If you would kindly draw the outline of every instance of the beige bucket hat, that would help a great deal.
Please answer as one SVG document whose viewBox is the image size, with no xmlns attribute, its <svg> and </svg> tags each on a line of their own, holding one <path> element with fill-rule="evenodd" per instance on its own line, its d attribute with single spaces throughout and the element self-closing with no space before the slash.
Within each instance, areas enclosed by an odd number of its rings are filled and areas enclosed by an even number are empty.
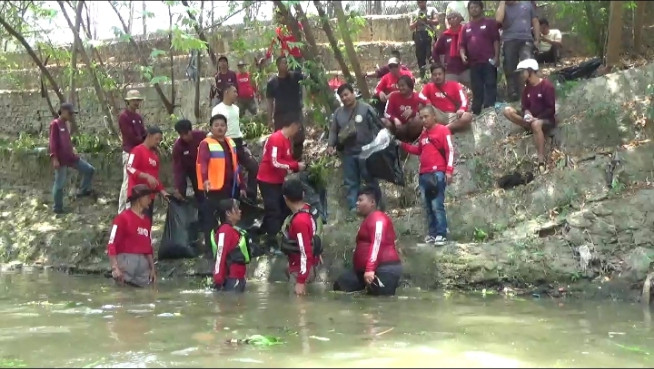
<svg viewBox="0 0 654 369">
<path fill-rule="evenodd" d="M 126 101 L 137 100 L 144 100 L 144 99 L 141 94 L 140 91 L 136 90 L 129 90 L 126 95 L 126 96 L 124 100 Z"/>
</svg>

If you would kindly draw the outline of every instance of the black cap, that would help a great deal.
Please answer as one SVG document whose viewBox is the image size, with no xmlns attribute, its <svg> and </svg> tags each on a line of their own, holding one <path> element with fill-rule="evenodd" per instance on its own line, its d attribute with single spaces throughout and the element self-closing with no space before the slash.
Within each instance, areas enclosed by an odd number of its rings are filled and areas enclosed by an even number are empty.
<svg viewBox="0 0 654 369">
<path fill-rule="evenodd" d="M 68 111 L 72 113 L 76 113 L 79 111 L 77 111 L 72 103 L 62 103 L 60 106 L 58 113 L 60 116 L 62 111 Z"/>
<path fill-rule="evenodd" d="M 156 190 L 151 189 L 148 185 L 144 184 L 136 184 L 132 189 L 131 194 L 128 198 L 127 201 L 131 203 L 132 202 L 139 199 L 140 198 L 146 196 L 148 196 L 157 192 Z"/>
<path fill-rule="evenodd" d="M 146 130 L 147 135 L 161 134 L 163 133 L 161 129 L 157 126 L 148 126 Z"/>
</svg>

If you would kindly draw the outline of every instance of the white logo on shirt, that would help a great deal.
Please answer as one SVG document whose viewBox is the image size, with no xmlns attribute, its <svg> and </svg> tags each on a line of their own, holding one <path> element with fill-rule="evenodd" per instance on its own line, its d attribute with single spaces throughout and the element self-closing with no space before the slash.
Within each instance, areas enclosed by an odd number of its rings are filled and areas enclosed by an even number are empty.
<svg viewBox="0 0 654 369">
<path fill-rule="evenodd" d="M 466 28 L 466 33 L 468 33 L 472 31 L 472 29 L 468 28 L 467 30 Z"/>
<path fill-rule="evenodd" d="M 60 131 L 63 132 L 67 129 L 64 128 L 60 128 Z"/>
<path fill-rule="evenodd" d="M 406 111 L 406 110 L 411 108 L 411 106 L 407 105 L 400 105 L 399 109 L 403 112 Z"/>
<path fill-rule="evenodd" d="M 538 98 L 542 98 L 542 94 L 539 93 L 537 96 Z"/>
<path fill-rule="evenodd" d="M 452 39 L 450 38 L 449 38 L 445 41 L 448 43 L 450 43 Z"/>
<path fill-rule="evenodd" d="M 148 158 L 150 165 L 155 166 L 157 166 L 157 161 L 151 158 Z"/>
<path fill-rule="evenodd" d="M 438 98 L 445 98 L 445 97 L 444 93 L 440 92 L 436 92 L 435 95 Z"/>
<path fill-rule="evenodd" d="M 189 150 L 185 151 L 184 150 L 183 155 L 189 155 L 189 151 L 187 151 Z"/>
<path fill-rule="evenodd" d="M 137 234 L 141 236 L 147 237 L 149 236 L 149 232 L 146 228 L 138 227 L 137 230 Z"/>
<path fill-rule="evenodd" d="M 483 30 L 484 29 L 486 29 L 486 25 L 483 25 L 479 28 Z"/>
</svg>

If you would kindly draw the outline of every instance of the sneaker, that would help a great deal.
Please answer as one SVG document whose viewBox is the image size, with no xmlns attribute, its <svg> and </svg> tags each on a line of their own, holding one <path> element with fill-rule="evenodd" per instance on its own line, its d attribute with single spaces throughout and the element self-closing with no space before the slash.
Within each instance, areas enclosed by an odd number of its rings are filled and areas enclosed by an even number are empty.
<svg viewBox="0 0 654 369">
<path fill-rule="evenodd" d="M 540 162 L 538 165 L 538 169 L 540 173 L 540 174 L 544 174 L 547 170 L 546 164 L 544 162 Z"/>
<path fill-rule="evenodd" d="M 435 237 L 433 242 L 435 246 L 443 246 L 446 244 L 447 240 L 445 237 L 439 235 Z"/>
<path fill-rule="evenodd" d="M 429 244 L 433 244 L 435 240 L 436 239 L 432 236 L 429 235 L 424 238 L 424 243 Z"/>
</svg>

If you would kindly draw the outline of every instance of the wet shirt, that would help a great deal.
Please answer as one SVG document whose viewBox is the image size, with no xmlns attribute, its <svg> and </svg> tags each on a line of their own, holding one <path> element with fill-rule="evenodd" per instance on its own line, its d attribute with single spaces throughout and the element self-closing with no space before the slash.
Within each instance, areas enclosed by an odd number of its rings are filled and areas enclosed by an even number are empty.
<svg viewBox="0 0 654 369">
<path fill-rule="evenodd" d="M 438 86 L 433 82 L 426 84 L 423 88 L 420 94 L 421 98 L 428 100 L 430 104 L 442 111 L 448 113 L 453 113 L 459 110 L 468 111 L 468 100 L 463 86 L 459 83 L 455 81 L 445 81 L 442 85 Z"/>
<path fill-rule="evenodd" d="M 119 127 L 121 134 L 123 152 L 130 153 L 132 149 L 143 142 L 146 136 L 146 130 L 141 115 L 126 109 L 119 115 Z"/>
<path fill-rule="evenodd" d="M 281 130 L 273 133 L 265 142 L 262 157 L 257 176 L 257 180 L 267 183 L 274 184 L 282 184 L 287 174 L 291 172 L 297 172 L 299 169 L 299 163 L 293 159 L 291 152 L 292 145 L 290 140 L 283 135 Z"/>
<path fill-rule="evenodd" d="M 138 184 L 144 184 L 150 186 L 148 182 L 140 177 L 140 173 L 145 173 L 150 175 L 157 179 L 158 184 L 154 189 L 158 192 L 162 191 L 163 187 L 159 179 L 159 174 L 160 160 L 157 153 L 153 150 L 149 149 L 145 144 L 141 144 L 133 148 L 128 158 L 126 168 L 128 175 L 128 187 L 127 191 L 128 197 L 131 196 L 131 192 L 133 187 Z M 150 196 L 155 199 L 155 193 Z"/>
<path fill-rule="evenodd" d="M 49 139 L 49 149 L 51 158 L 56 158 L 61 166 L 73 166 L 79 160 L 79 156 L 75 154 L 70 134 L 66 122 L 58 118 L 50 122 Z"/>
<path fill-rule="evenodd" d="M 289 71 L 286 77 L 273 76 L 267 84 L 266 93 L 266 97 L 270 99 L 274 99 L 274 113 L 275 115 L 301 111 L 303 106 L 302 101 L 302 91 L 300 83 L 304 78 L 302 73 L 294 71 Z"/>
<path fill-rule="evenodd" d="M 314 256 L 312 240 L 317 228 L 315 221 L 309 213 L 302 212 L 294 215 L 289 226 L 288 236 L 292 240 L 296 241 L 300 249 L 300 253 L 293 253 L 288 255 L 288 260 L 289 264 L 288 269 L 289 273 L 297 273 L 297 283 L 301 284 L 305 283 L 313 266 L 317 264 Z M 305 204 L 304 209 L 310 210 L 309 205 Z"/>
<path fill-rule="evenodd" d="M 445 126 L 441 124 L 437 124 L 430 129 L 423 131 L 418 140 L 417 145 L 410 144 L 403 142 L 400 144 L 402 149 L 411 154 L 419 156 L 420 165 L 419 174 L 442 172 L 449 174 L 453 174 L 453 167 L 454 149 L 450 130 Z"/>
<path fill-rule="evenodd" d="M 537 18 L 536 9 L 531 1 L 518 1 L 512 4 L 506 4 L 504 20 L 502 23 L 502 27 L 503 31 L 502 36 L 503 41 L 516 40 L 533 41 L 532 26 L 532 19 Z"/>
<path fill-rule="evenodd" d="M 547 79 L 543 78 L 540 83 L 534 86 L 527 84 L 524 88 L 521 101 L 523 112 L 530 111 L 533 117 L 540 119 L 547 119 L 555 121 L 555 89 L 552 83 Z"/>
<path fill-rule="evenodd" d="M 420 97 L 419 93 L 412 92 L 409 97 L 404 96 L 398 91 L 389 94 L 384 113 L 386 117 L 392 120 L 397 117 L 403 124 L 407 124 L 409 120 L 415 117 L 418 113 L 420 107 L 428 104 L 427 100 Z M 402 116 L 407 109 L 411 109 L 411 114 L 407 117 Z"/>
<path fill-rule="evenodd" d="M 500 41 L 499 29 L 498 24 L 495 19 L 485 17 L 478 20 L 472 20 L 463 26 L 460 41 L 460 47 L 466 54 L 468 58 L 468 63 L 472 65 L 483 64 L 488 63 L 489 59 L 494 58 L 495 54 L 494 43 Z"/>
<path fill-rule="evenodd" d="M 173 169 L 175 188 L 184 195 L 186 187 L 186 180 L 187 176 L 196 176 L 196 163 L 199 143 L 206 138 L 207 132 L 197 130 L 192 132 L 192 139 L 190 143 L 185 142 L 179 138 L 175 141 L 172 151 Z"/>
<path fill-rule="evenodd" d="M 375 271 L 378 266 L 388 264 L 400 264 L 400 259 L 395 246 L 396 235 L 392 221 L 386 214 L 381 211 L 377 210 L 368 215 L 361 224 L 356 237 L 356 247 L 354 253 L 353 260 L 354 270 L 358 272 L 368 272 Z"/>
<path fill-rule="evenodd" d="M 225 282 L 226 278 L 241 279 L 245 278 L 246 274 L 246 265 L 242 264 L 232 263 L 228 264 L 228 255 L 233 251 L 237 249 L 241 235 L 233 226 L 227 223 L 225 223 L 220 225 L 214 234 L 216 245 L 216 258 L 213 273 L 213 280 L 216 285 L 221 285 Z"/>
<path fill-rule="evenodd" d="M 153 254 L 151 235 L 151 220 L 144 214 L 138 215 L 128 208 L 116 216 L 113 222 L 107 247 L 107 252 L 109 256 L 115 256 L 119 254 L 142 254 L 149 255 Z"/>
</svg>

